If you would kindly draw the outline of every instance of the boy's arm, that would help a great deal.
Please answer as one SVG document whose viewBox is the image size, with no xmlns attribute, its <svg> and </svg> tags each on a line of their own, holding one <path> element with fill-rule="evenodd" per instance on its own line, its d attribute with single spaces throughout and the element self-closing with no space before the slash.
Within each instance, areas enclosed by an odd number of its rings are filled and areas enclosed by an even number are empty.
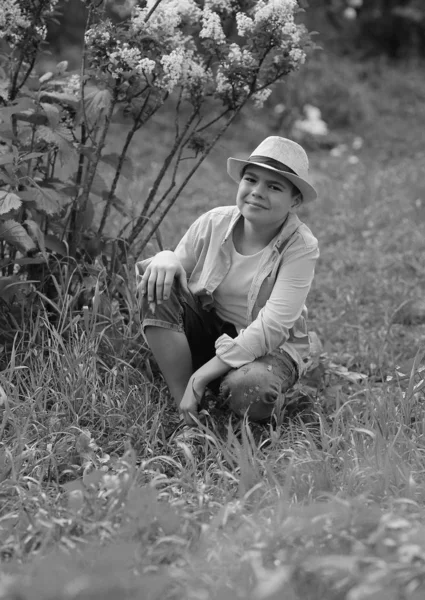
<svg viewBox="0 0 425 600">
<path fill-rule="evenodd" d="M 233 339 L 226 335 L 221 336 L 216 343 L 216 355 L 223 361 L 233 368 L 237 368 L 275 350 L 289 338 L 289 331 L 300 316 L 313 280 L 315 264 L 319 254 L 318 247 L 306 248 L 304 253 L 282 264 L 276 281 L 270 297 L 254 321 L 235 338 Z"/>
</svg>

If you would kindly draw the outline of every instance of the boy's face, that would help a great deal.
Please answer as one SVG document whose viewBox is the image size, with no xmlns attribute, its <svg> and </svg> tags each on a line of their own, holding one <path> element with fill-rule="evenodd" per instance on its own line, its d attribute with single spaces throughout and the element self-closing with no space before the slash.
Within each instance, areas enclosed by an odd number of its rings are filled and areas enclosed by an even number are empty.
<svg viewBox="0 0 425 600">
<path fill-rule="evenodd" d="M 236 204 L 243 216 L 254 225 L 268 227 L 272 225 L 279 226 L 284 222 L 289 212 L 295 208 L 300 202 L 297 198 L 292 183 L 283 176 L 268 169 L 255 165 L 247 166 L 239 184 L 236 200 Z"/>
</svg>

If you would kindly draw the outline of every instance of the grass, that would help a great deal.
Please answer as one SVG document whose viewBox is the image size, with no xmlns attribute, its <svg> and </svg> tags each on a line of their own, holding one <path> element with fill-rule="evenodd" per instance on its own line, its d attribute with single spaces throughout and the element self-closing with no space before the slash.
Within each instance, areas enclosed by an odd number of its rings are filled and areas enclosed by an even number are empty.
<svg viewBox="0 0 425 600">
<path fill-rule="evenodd" d="M 93 309 L 76 315 L 72 298 L 64 294 L 49 310 L 58 316 L 54 324 L 43 311 L 17 342 L 0 376 L 0 598 L 30 600 L 121 598 L 137 599 L 372 600 L 422 599 L 425 591 L 425 501 L 423 388 L 424 325 L 408 326 L 395 317 L 402 302 L 424 296 L 424 217 L 423 156 L 418 139 L 423 123 L 422 86 L 410 86 L 411 74 L 391 71 L 367 89 L 383 114 L 355 132 L 366 141 L 360 152 L 350 148 L 351 132 L 341 132 L 349 147 L 340 157 L 317 151 L 312 156 L 313 173 L 321 199 L 301 214 L 320 240 L 321 256 L 309 300 L 310 326 L 325 344 L 318 369 L 297 391 L 313 398 L 316 419 L 290 420 L 283 408 L 268 427 L 238 421 L 212 405 L 198 429 L 184 430 L 139 333 L 137 304 L 129 286 L 126 298 L 129 319 L 118 321 L 99 286 L 94 292 Z M 208 207 L 233 202 L 234 186 L 223 178 L 223 155 L 239 153 L 259 135 L 242 121 L 218 146 L 162 229 L 165 244 L 172 246 L 189 223 Z M 142 167 L 124 191 L 136 198 L 143 192 Z M 138 165 L 160 159 L 144 155 L 141 144 L 133 153 Z M 409 122 L 404 98 L 415 111 L 416 123 Z M 352 373 L 366 374 L 360 383 Z M 158 140 L 167 135 L 158 128 Z"/>
</svg>

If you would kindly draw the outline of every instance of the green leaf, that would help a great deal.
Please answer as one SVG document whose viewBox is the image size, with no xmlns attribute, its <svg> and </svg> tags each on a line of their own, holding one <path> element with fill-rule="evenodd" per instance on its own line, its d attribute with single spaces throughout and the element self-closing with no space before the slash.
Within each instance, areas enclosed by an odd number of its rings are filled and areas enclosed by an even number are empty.
<svg viewBox="0 0 425 600">
<path fill-rule="evenodd" d="M 8 101 L 9 95 L 9 81 L 7 80 L 2 80 L 4 81 L 0 81 L 0 97 L 5 103 Z"/>
<path fill-rule="evenodd" d="M 22 204 L 22 202 L 19 196 L 12 192 L 7 192 L 3 190 L 0 190 L 0 215 L 6 214 L 13 210 L 16 210 L 20 208 Z"/>
<path fill-rule="evenodd" d="M 15 114 L 16 119 L 22 121 L 34 124 L 39 126 L 44 125 L 48 122 L 47 116 L 39 112 L 32 110 L 27 111 L 17 112 Z"/>
<path fill-rule="evenodd" d="M 108 89 L 90 88 L 91 91 L 88 91 L 85 96 L 85 109 L 87 117 L 92 119 L 96 119 L 100 116 L 103 116 L 102 113 L 107 113 L 110 108 L 112 100 L 112 94 Z"/>
<path fill-rule="evenodd" d="M 134 165 L 131 159 L 126 156 L 121 167 L 120 174 L 128 179 L 132 179 L 134 174 Z M 118 168 L 119 160 L 119 155 L 115 153 L 101 156 L 101 161 L 102 161 L 111 166 L 116 170 Z"/>
<path fill-rule="evenodd" d="M 0 239 L 10 244 L 15 247 L 20 251 L 24 253 L 36 249 L 36 245 L 22 225 L 14 220 L 10 219 L 2 222 L 0 222 Z"/>
<path fill-rule="evenodd" d="M 124 201 L 116 196 L 114 196 L 112 200 L 112 205 L 120 214 L 124 216 L 128 216 L 129 215 L 129 211 Z M 106 201 L 106 197 L 104 197 L 105 199 Z"/>
<path fill-rule="evenodd" d="M 38 140 L 42 140 L 50 144 L 57 146 L 58 150 L 58 155 L 62 165 L 71 158 L 72 155 L 75 154 L 75 149 L 73 145 L 73 139 L 70 130 L 60 123 L 56 128 L 52 129 L 51 127 L 41 126 L 37 129 L 36 138 Z"/>
<path fill-rule="evenodd" d="M 32 152 L 20 157 L 20 161 L 23 162 L 36 158 L 43 157 L 45 153 L 41 152 Z"/>
<path fill-rule="evenodd" d="M 58 125 L 60 121 L 61 115 L 62 110 L 56 105 L 48 103 L 41 103 L 41 106 L 47 117 L 49 125 L 54 130 Z"/>
<path fill-rule="evenodd" d="M 51 234 L 47 234 L 44 238 L 45 244 L 47 249 L 60 255 L 65 256 L 68 254 L 68 250 L 66 244 L 61 240 L 57 237 Z"/>
<path fill-rule="evenodd" d="M 35 109 L 36 107 L 34 101 L 29 98 L 22 98 L 17 104 L 10 106 L 2 107 L 0 115 L 3 122 L 4 121 L 9 118 L 13 115 L 21 112 L 28 109 Z"/>
<path fill-rule="evenodd" d="M 105 192 L 107 193 L 109 187 L 105 181 L 98 172 L 96 172 L 93 181 L 90 191 L 92 193 L 98 196 L 102 197 Z"/>
<path fill-rule="evenodd" d="M 8 153 L 0 156 L 0 165 L 10 164 L 13 163 L 13 162 L 15 158 L 14 154 L 10 153 Z"/>
<path fill-rule="evenodd" d="M 79 98 L 71 94 L 60 92 L 51 92 L 43 91 L 40 95 L 41 101 L 45 99 L 49 99 L 66 105 L 71 107 L 75 109 L 79 106 L 80 102 Z"/>
<path fill-rule="evenodd" d="M 54 189 L 50 188 L 34 187 L 24 191 L 19 192 L 20 198 L 29 202 L 33 202 L 38 210 L 47 215 L 50 216 L 59 214 L 70 201 L 68 197 L 62 195 Z"/>
<path fill-rule="evenodd" d="M 94 207 L 90 197 L 87 202 L 85 210 L 78 213 L 76 220 L 76 229 L 85 231 L 90 228 L 92 224 L 94 216 Z"/>
<path fill-rule="evenodd" d="M 39 226 L 34 220 L 27 219 L 24 224 L 28 233 L 33 240 L 33 241 L 37 243 L 39 248 L 43 255 L 47 254 L 46 253 L 46 249 L 45 244 L 44 235 Z"/>
</svg>

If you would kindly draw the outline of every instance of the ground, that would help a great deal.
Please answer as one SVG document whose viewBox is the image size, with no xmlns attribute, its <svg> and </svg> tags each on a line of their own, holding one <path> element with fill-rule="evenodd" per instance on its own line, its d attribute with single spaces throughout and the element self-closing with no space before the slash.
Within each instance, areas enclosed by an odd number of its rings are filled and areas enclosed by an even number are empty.
<svg viewBox="0 0 425 600">
<path fill-rule="evenodd" d="M 108 345 L 89 316 L 72 321 L 59 319 L 55 329 L 42 314 L 31 330 L 32 343 L 19 344 L 1 375 L 0 524 L 0 598 L 29 599 L 160 598 L 180 599 L 421 600 L 425 593 L 425 510 L 423 383 L 422 374 L 425 328 L 414 315 L 424 293 L 425 209 L 422 134 L 425 122 L 425 88 L 413 74 L 390 68 L 386 80 L 377 79 L 368 89 L 374 101 L 372 117 L 362 125 L 337 131 L 345 146 L 339 153 L 316 149 L 311 156 L 313 177 L 321 195 L 317 203 L 303 209 L 301 216 L 319 239 L 321 254 L 308 302 L 310 326 L 323 342 L 318 371 L 295 392 L 308 398 L 313 410 L 303 422 L 281 411 L 267 427 L 238 421 L 213 406 L 199 428 L 185 430 L 140 336 L 131 337 L 134 323 L 127 324 L 126 347 Z M 197 175 L 162 229 L 163 239 L 172 247 L 188 224 L 208 207 L 233 202 L 234 185 L 223 176 L 223 152 L 241 153 L 258 134 L 258 124 L 248 134 L 245 120 L 222 141 Z M 141 144 L 132 152 L 140 167 L 126 191 L 136 200 L 143 191 L 147 156 Z M 351 144 L 360 135 L 364 145 Z"/>
</svg>

